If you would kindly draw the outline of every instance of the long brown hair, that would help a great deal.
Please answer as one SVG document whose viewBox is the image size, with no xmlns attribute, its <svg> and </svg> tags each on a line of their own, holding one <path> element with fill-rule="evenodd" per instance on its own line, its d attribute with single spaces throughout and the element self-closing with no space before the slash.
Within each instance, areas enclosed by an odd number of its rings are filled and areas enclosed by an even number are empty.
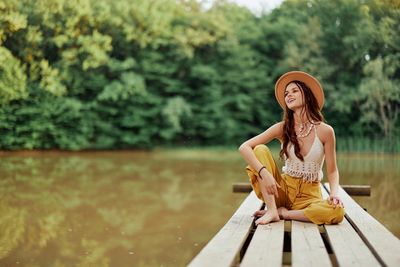
<svg viewBox="0 0 400 267">
<path fill-rule="evenodd" d="M 283 118 L 284 123 L 283 130 L 283 144 L 282 148 L 280 152 L 280 156 L 283 160 L 285 155 L 287 159 L 289 156 L 287 148 L 290 143 L 294 145 L 294 151 L 296 156 L 302 161 L 304 161 L 304 159 L 300 152 L 300 148 L 298 140 L 295 131 L 294 112 L 286 106 L 285 107 Z M 317 100 L 309 87 L 304 83 L 300 81 L 295 80 L 287 84 L 295 83 L 301 91 L 304 102 L 304 107 L 302 111 L 303 115 L 304 111 L 308 121 L 314 121 L 314 124 L 325 120 L 319 108 Z"/>
</svg>

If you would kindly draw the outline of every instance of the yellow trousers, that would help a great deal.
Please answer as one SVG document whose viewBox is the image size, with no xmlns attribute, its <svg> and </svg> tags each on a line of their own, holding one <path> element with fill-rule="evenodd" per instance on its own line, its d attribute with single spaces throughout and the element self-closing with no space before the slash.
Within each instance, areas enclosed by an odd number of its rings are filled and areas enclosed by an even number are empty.
<svg viewBox="0 0 400 267">
<path fill-rule="evenodd" d="M 254 148 L 254 152 L 257 158 L 267 169 L 274 177 L 281 188 L 278 188 L 279 199 L 275 197 L 277 207 L 285 207 L 290 210 L 303 210 L 306 217 L 312 222 L 316 224 L 336 224 L 342 221 L 345 213 L 344 208 L 340 207 L 335 208 L 322 198 L 320 182 L 306 182 L 301 178 L 292 177 L 286 174 L 281 175 L 269 149 L 264 145 L 259 145 Z M 253 188 L 258 198 L 265 202 L 263 198 L 258 180 L 258 174 L 256 170 L 247 165 L 246 170 Z"/>
</svg>

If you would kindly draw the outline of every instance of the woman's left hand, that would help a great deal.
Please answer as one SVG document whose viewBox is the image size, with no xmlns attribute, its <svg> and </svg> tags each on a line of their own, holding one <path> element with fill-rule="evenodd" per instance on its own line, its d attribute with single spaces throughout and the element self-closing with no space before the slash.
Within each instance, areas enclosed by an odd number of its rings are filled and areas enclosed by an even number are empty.
<svg viewBox="0 0 400 267">
<path fill-rule="evenodd" d="M 327 198 L 329 204 L 334 206 L 335 209 L 337 206 L 342 207 L 344 207 L 343 203 L 339 197 L 337 196 L 329 196 L 328 199 Z"/>
</svg>

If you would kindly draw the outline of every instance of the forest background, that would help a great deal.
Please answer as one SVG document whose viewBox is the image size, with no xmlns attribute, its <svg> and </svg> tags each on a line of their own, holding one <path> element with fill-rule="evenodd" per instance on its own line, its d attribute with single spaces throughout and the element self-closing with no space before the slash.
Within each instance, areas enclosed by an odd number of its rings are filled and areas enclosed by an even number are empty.
<svg viewBox="0 0 400 267">
<path fill-rule="evenodd" d="M 146 149 L 161 146 L 235 146 L 281 119 L 282 111 L 274 97 L 274 83 L 283 72 L 298 69 L 312 73 L 322 82 L 327 100 L 323 111 L 327 121 L 335 128 L 339 149 L 350 150 L 355 149 L 400 152 L 400 142 L 396 138 L 400 133 L 399 110 L 400 102 L 400 5 L 398 0 L 288 0 L 271 12 L 256 16 L 248 10 L 226 1 L 218 0 L 210 7 L 206 8 L 198 1 L 182 0 L 0 0 L 0 148 L 7 150 L 32 149 Z"/>
</svg>

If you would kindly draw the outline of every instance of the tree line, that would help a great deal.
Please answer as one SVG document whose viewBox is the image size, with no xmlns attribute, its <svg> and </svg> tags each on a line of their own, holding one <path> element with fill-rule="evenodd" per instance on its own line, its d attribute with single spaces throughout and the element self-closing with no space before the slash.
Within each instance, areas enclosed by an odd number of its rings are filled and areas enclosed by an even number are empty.
<svg viewBox="0 0 400 267">
<path fill-rule="evenodd" d="M 243 8 L 223 0 L 216 0 L 211 7 L 205 8 L 201 2 L 192 0 L 36 0 L 0 0 L 0 149 L 101 149 L 146 148 L 168 145 L 237 145 L 281 119 L 282 112 L 274 97 L 274 84 L 277 78 L 286 71 L 299 69 L 311 73 L 321 81 L 325 91 L 326 103 L 323 111 L 326 119 L 335 129 L 338 138 L 355 137 L 369 139 L 383 138 L 388 149 L 398 148 L 400 93 L 400 9 L 398 0 L 288 0 L 272 11 L 258 16 Z"/>
</svg>

